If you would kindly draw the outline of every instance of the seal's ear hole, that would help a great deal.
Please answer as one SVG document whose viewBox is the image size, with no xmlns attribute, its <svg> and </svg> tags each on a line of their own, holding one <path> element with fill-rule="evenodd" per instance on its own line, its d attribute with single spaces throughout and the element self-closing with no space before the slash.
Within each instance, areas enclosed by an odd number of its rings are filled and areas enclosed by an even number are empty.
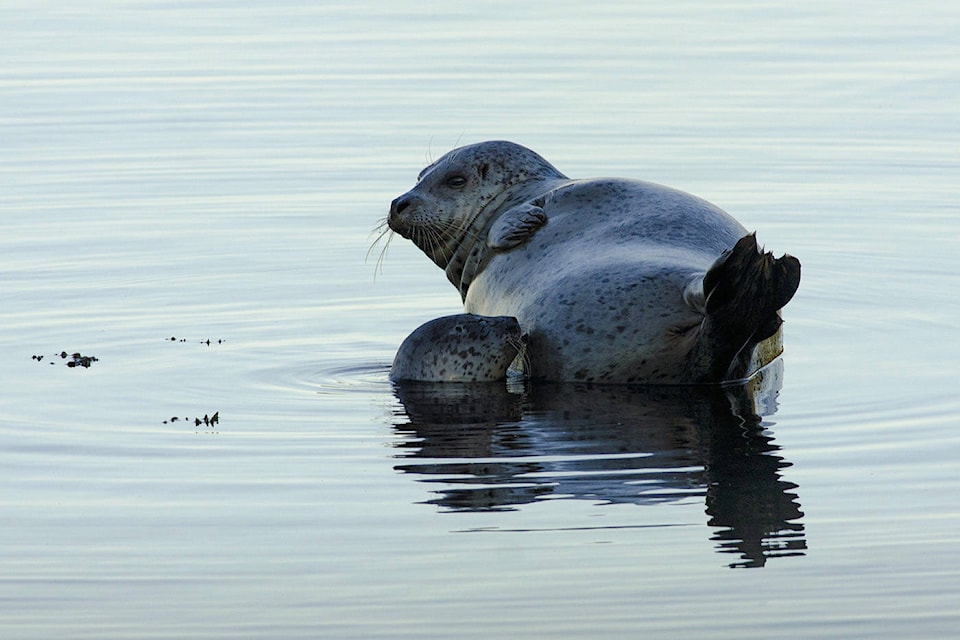
<svg viewBox="0 0 960 640">
<path fill-rule="evenodd" d="M 481 179 L 486 179 L 489 168 L 489 164 L 485 163 L 482 163 L 479 168 L 479 172 Z"/>
</svg>

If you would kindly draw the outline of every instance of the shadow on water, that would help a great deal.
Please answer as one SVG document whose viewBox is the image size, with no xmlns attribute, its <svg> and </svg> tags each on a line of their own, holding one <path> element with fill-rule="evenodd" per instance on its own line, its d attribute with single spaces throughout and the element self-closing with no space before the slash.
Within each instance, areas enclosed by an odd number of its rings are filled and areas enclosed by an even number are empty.
<svg viewBox="0 0 960 640">
<path fill-rule="evenodd" d="M 548 498 L 585 499 L 601 504 L 633 504 L 643 506 L 704 498 L 708 525 L 715 528 L 712 538 L 718 551 L 741 556 L 730 567 L 759 567 L 772 557 L 804 555 L 806 547 L 796 485 L 782 479 L 780 471 L 788 466 L 761 417 L 773 414 L 782 376 L 782 363 L 778 360 L 748 383 L 724 388 L 672 387 L 600 387 L 584 385 L 456 384 L 404 384 L 394 386 L 407 418 L 394 427 L 400 437 L 398 457 L 406 460 L 396 468 L 439 486 L 430 502 L 446 510 L 467 511 L 507 510 Z"/>
</svg>

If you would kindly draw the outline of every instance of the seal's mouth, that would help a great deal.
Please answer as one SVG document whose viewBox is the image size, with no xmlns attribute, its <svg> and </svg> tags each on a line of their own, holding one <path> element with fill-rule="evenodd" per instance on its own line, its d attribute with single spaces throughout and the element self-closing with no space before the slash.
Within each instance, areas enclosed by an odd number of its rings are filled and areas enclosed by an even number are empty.
<svg viewBox="0 0 960 640">
<path fill-rule="evenodd" d="M 413 235 L 412 230 L 409 226 L 404 224 L 392 216 L 387 220 L 387 223 L 389 228 L 396 233 L 407 240 L 411 240 Z"/>
<path fill-rule="evenodd" d="M 413 229 L 406 225 L 402 224 L 397 224 L 392 220 L 387 220 L 387 226 L 391 228 L 389 229 L 401 237 L 407 240 L 413 240 Z"/>
</svg>

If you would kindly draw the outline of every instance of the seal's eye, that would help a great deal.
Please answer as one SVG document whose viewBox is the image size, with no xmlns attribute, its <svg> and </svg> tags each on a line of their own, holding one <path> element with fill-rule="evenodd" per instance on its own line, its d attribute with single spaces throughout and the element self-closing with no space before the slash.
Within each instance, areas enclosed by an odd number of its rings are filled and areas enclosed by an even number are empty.
<svg viewBox="0 0 960 640">
<path fill-rule="evenodd" d="M 461 188 L 466 185 L 467 179 L 460 175 L 453 175 L 446 178 L 445 183 L 448 187 L 455 188 Z"/>
</svg>

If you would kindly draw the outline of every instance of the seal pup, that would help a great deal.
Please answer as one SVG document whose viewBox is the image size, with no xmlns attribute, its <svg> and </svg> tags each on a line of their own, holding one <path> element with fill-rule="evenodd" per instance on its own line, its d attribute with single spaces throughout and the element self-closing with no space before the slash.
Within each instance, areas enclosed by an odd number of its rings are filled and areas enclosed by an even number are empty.
<svg viewBox="0 0 960 640">
<path fill-rule="evenodd" d="M 780 309 L 793 297 L 800 280 L 800 262 L 788 254 L 778 259 L 758 248 L 755 237 L 725 211 L 691 194 L 648 182 L 611 178 L 570 180 L 537 153 L 509 141 L 491 141 L 454 149 L 421 171 L 415 187 L 392 202 L 387 222 L 389 229 L 414 242 L 446 275 L 462 296 L 466 313 L 516 317 L 528 339 L 529 376 L 546 380 L 606 383 L 714 383 L 747 378 L 781 352 Z"/>
<path fill-rule="evenodd" d="M 524 340 L 519 323 L 515 317 L 488 317 L 470 314 L 458 314 L 435 319 L 420 326 L 403 341 L 394 359 L 389 376 L 392 381 L 447 382 L 478 382 L 502 380 L 506 378 L 508 368 L 523 350 Z"/>
</svg>

